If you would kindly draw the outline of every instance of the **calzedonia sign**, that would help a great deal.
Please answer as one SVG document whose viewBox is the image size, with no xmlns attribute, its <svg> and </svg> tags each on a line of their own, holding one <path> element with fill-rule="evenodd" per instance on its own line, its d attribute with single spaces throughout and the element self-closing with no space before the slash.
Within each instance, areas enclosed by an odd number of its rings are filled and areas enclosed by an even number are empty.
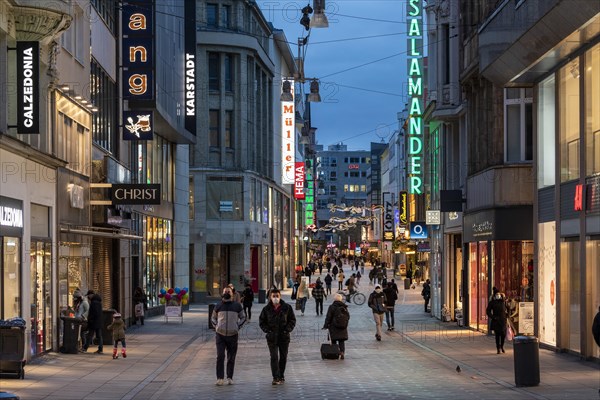
<svg viewBox="0 0 600 400">
<path fill-rule="evenodd" d="M 408 41 L 407 45 L 408 53 L 408 79 L 409 99 L 410 105 L 409 109 L 408 130 L 408 154 L 409 160 L 408 165 L 409 169 L 408 190 L 410 194 L 423 194 L 422 169 L 422 156 L 423 148 L 422 107 L 423 102 L 422 95 L 423 67 L 422 61 L 423 35 L 423 29 L 422 0 L 407 0 Z"/>
<path fill-rule="evenodd" d="M 121 204 L 122 205 L 157 205 L 161 203 L 161 189 L 160 184 L 113 184 L 112 187 L 112 198 L 111 198 L 113 205 Z"/>
<path fill-rule="evenodd" d="M 20 134 L 37 134 L 40 132 L 39 113 L 39 42 L 31 41 L 25 42 L 17 42 L 17 124 L 17 132 Z"/>
<path fill-rule="evenodd" d="M 0 236 L 6 236 L 21 237 L 23 233 L 24 216 L 23 215 L 23 201 L 6 197 L 0 195 Z"/>
</svg>

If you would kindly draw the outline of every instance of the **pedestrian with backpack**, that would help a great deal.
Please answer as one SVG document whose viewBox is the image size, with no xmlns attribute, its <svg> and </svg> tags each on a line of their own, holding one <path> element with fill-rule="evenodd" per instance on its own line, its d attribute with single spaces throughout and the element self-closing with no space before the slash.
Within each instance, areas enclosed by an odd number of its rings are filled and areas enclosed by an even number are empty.
<svg viewBox="0 0 600 400">
<path fill-rule="evenodd" d="M 334 295 L 334 302 L 329 306 L 323 329 L 328 329 L 330 338 L 332 344 L 338 344 L 340 351 L 340 358 L 344 360 L 345 348 L 345 343 L 348 339 L 348 325 L 350 317 L 347 305 L 343 302 L 343 298 L 342 294 L 338 293 Z"/>
</svg>

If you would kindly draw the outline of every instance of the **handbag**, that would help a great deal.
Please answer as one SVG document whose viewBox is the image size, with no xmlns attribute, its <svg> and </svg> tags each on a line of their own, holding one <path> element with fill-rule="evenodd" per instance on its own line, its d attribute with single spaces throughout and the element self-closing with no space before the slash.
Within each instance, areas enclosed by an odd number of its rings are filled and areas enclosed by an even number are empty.
<svg viewBox="0 0 600 400">
<path fill-rule="evenodd" d="M 142 303 L 137 303 L 135 306 L 135 316 L 138 317 L 142 317 L 144 316 L 144 312 L 143 305 Z"/>
<path fill-rule="evenodd" d="M 512 341 L 514 337 L 514 333 L 510 325 L 507 327 L 506 334 L 506 340 L 508 341 Z"/>
<path fill-rule="evenodd" d="M 302 306 L 302 300 L 300 299 L 296 299 L 295 308 L 297 310 L 301 310 Z"/>
</svg>

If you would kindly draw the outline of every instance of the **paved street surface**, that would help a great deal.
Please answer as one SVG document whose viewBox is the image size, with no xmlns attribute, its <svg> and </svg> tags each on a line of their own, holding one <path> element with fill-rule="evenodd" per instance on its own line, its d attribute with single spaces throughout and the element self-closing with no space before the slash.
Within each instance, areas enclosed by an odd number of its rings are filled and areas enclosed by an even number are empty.
<svg viewBox="0 0 600 400">
<path fill-rule="evenodd" d="M 424 313 L 419 289 L 405 291 L 400 285 L 399 303 L 396 307 L 396 331 L 384 333 L 381 343 L 374 340 L 375 327 L 368 305 L 350 305 L 350 339 L 346 344 L 346 360 L 321 360 L 319 348 L 326 338 L 326 331 L 321 330 L 324 317 L 314 315 L 314 300 L 309 300 L 305 317 L 297 313 L 298 324 L 292 336 L 285 385 L 272 386 L 268 351 L 264 337 L 258 326 L 258 317 L 263 304 L 254 304 L 252 320 L 241 333 L 233 386 L 216 387 L 214 331 L 207 329 L 207 305 L 194 305 L 189 312 L 185 312 L 183 323 L 172 319 L 166 324 L 163 317 L 147 319 L 144 327 L 133 327 L 127 330 L 128 358 L 112 360 L 111 346 L 105 346 L 105 354 L 49 354 L 27 366 L 25 380 L 0 379 L 0 390 L 17 394 L 22 399 L 220 399 L 236 397 L 242 399 L 508 399 L 599 399 L 600 367 L 598 363 L 581 361 L 576 357 L 540 349 L 541 384 L 536 387 L 515 388 L 512 343 L 506 346 L 506 354 L 497 356 L 493 337 L 457 327 L 456 323 L 442 323 Z M 359 288 L 366 296 L 374 289 L 364 277 Z M 283 297 L 287 302 L 291 293 L 288 289 Z M 325 308 L 333 301 L 329 296 Z"/>
</svg>

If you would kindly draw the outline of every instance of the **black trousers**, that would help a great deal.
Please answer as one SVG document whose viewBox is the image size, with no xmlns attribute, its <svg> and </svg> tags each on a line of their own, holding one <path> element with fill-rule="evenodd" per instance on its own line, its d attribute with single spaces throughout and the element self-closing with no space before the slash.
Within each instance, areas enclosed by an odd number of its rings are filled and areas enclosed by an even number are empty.
<svg viewBox="0 0 600 400">
<path fill-rule="evenodd" d="M 267 342 L 269 348 L 270 356 L 270 362 L 272 373 L 273 379 L 278 379 L 285 378 L 285 371 L 289 346 L 289 340 L 280 340 L 275 343 L 273 342 Z"/>
<path fill-rule="evenodd" d="M 321 316 L 323 313 L 323 299 L 315 299 L 316 305 L 316 312 L 318 316 L 320 312 Z"/>
<path fill-rule="evenodd" d="M 244 304 L 243 306 L 243 310 L 248 320 L 252 319 L 251 318 L 251 312 L 252 304 L 248 305 Z"/>
<path fill-rule="evenodd" d="M 238 345 L 238 335 L 230 336 L 225 336 L 218 333 L 216 334 L 217 362 L 216 369 L 217 379 L 225 379 L 225 354 L 227 351 L 227 378 L 233 378 L 234 368 Z"/>
<path fill-rule="evenodd" d="M 431 298 L 428 297 L 424 298 L 424 311 L 426 312 L 428 311 L 428 307 L 430 299 Z"/>
<path fill-rule="evenodd" d="M 386 320 L 388 327 L 394 327 L 395 322 L 394 307 L 386 307 Z"/>
<path fill-rule="evenodd" d="M 332 344 L 336 344 L 337 343 L 339 347 L 341 353 L 344 353 L 345 351 L 345 341 L 347 340 L 331 340 Z"/>
<path fill-rule="evenodd" d="M 504 330 L 494 330 L 495 336 L 496 345 L 497 349 L 502 349 L 505 341 L 506 332 L 506 328 L 502 329 Z"/>
</svg>

